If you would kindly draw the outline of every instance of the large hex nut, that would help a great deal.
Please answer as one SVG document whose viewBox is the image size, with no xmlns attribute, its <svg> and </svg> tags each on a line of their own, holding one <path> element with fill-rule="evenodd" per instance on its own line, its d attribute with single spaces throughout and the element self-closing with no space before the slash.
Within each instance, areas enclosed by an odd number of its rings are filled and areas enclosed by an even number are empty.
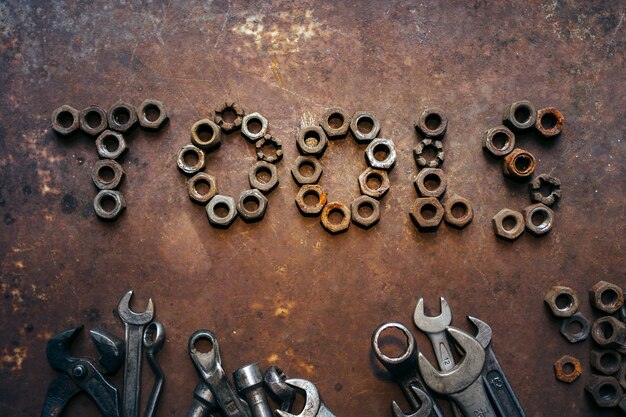
<svg viewBox="0 0 626 417">
<path fill-rule="evenodd" d="M 245 113 L 243 108 L 235 102 L 229 101 L 218 106 L 215 110 L 214 122 L 220 126 L 223 131 L 227 133 L 231 132 L 241 127 Z"/>
<path fill-rule="evenodd" d="M 370 167 L 377 168 L 375 169 L 391 170 L 396 162 L 397 156 L 395 146 L 393 141 L 389 139 L 377 138 L 368 144 L 365 152 L 367 161 Z"/>
<path fill-rule="evenodd" d="M 190 175 L 194 174 L 204 169 L 206 161 L 204 152 L 199 148 L 191 144 L 189 144 L 182 147 L 179 151 L 177 157 L 177 166 L 184 174 Z"/>
<path fill-rule="evenodd" d="M 302 128 L 299 132 L 296 139 L 296 143 L 300 153 L 304 155 L 321 156 L 324 152 L 328 143 L 328 139 L 323 129 L 318 126 L 310 126 Z"/>
<path fill-rule="evenodd" d="M 572 317 L 577 310 L 579 305 L 578 297 L 572 288 L 563 286 L 554 286 L 545 294 L 544 301 L 555 317 Z"/>
<path fill-rule="evenodd" d="M 599 345 L 606 348 L 615 349 L 622 354 L 626 354 L 626 324 L 611 316 L 605 316 L 593 322 L 591 333 L 593 340 Z"/>
<path fill-rule="evenodd" d="M 110 130 L 106 130 L 97 137 L 95 144 L 98 154 L 101 158 L 112 159 L 116 159 L 126 151 L 127 147 L 124 137 L 121 133 Z"/>
<path fill-rule="evenodd" d="M 379 170 L 369 167 L 364 172 L 359 175 L 358 180 L 361 192 L 364 194 L 377 199 L 381 199 L 386 194 L 390 187 L 390 181 L 387 172 L 383 170 Z"/>
<path fill-rule="evenodd" d="M 545 137 L 552 137 L 561 133 L 565 120 L 563 115 L 556 107 L 549 107 L 538 110 L 537 113 L 535 125 L 536 129 Z"/>
<path fill-rule="evenodd" d="M 545 174 L 540 174 L 531 181 L 529 185 L 530 198 L 534 202 L 541 203 L 550 206 L 560 199 L 562 195 L 561 186 L 561 181 L 558 179 Z"/>
<path fill-rule="evenodd" d="M 492 223 L 496 236 L 509 240 L 515 240 L 523 233 L 525 225 L 523 214 L 518 211 L 505 208 L 496 214 L 492 219 Z"/>
<path fill-rule="evenodd" d="M 444 209 L 439 200 L 433 197 L 417 198 L 410 213 L 412 219 L 418 228 L 427 230 L 432 229 L 436 229 L 440 224 L 444 215 Z"/>
<path fill-rule="evenodd" d="M 112 190 L 102 190 L 95 196 L 93 204 L 96 215 L 103 220 L 112 221 L 118 218 L 126 207 L 125 200 L 121 192 Z M 111 207 L 107 206 L 111 205 Z"/>
<path fill-rule="evenodd" d="M 230 225 L 235 219 L 237 215 L 237 208 L 234 200 L 232 197 L 219 194 L 216 194 L 209 202 L 206 207 L 206 212 L 210 223 L 214 226 L 224 228 L 229 227 Z"/>
<path fill-rule="evenodd" d="M 442 141 L 429 138 L 421 140 L 413 151 L 415 160 L 418 166 L 424 168 L 436 168 L 444 162 L 444 153 Z M 434 151 L 434 158 L 426 158 L 426 153 L 430 150 Z"/>
<path fill-rule="evenodd" d="M 441 110 L 434 108 L 424 107 L 420 113 L 415 127 L 423 136 L 431 138 L 436 137 L 440 137 L 445 134 L 448 124 L 448 119 Z"/>
<path fill-rule="evenodd" d="M 267 133 L 268 127 L 268 120 L 264 116 L 257 112 L 254 112 L 243 117 L 241 127 L 243 135 L 251 141 L 254 142 L 263 137 Z"/>
<path fill-rule="evenodd" d="M 110 159 L 101 159 L 95 163 L 92 169 L 92 179 L 97 188 L 102 190 L 107 189 L 109 190 L 117 188 L 120 184 L 123 178 L 125 173 L 121 165 L 115 161 Z"/>
<path fill-rule="evenodd" d="M 219 147 L 221 143 L 221 131 L 219 126 L 209 119 L 201 119 L 193 124 L 191 128 L 191 142 L 199 148 L 209 151 Z"/>
<path fill-rule="evenodd" d="M 380 124 L 376 117 L 371 112 L 365 111 L 354 113 L 350 125 L 350 129 L 355 139 L 359 143 L 365 143 L 370 141 L 377 137 L 377 136 L 380 131 Z"/>
<path fill-rule="evenodd" d="M 440 198 L 445 193 L 447 186 L 447 178 L 445 174 L 441 169 L 435 168 L 425 168 L 420 171 L 414 184 L 419 195 L 423 197 L 431 197 Z"/>
<path fill-rule="evenodd" d="M 168 119 L 168 114 L 165 105 L 160 100 L 146 99 L 140 105 L 137 109 L 137 114 L 140 126 L 147 129 L 156 130 L 160 129 Z"/>
<path fill-rule="evenodd" d="M 108 110 L 108 122 L 109 128 L 123 133 L 128 131 L 135 126 L 138 120 L 136 110 L 134 106 L 128 103 L 122 101 L 118 101 Z"/>
<path fill-rule="evenodd" d="M 340 202 L 328 202 L 323 208 L 321 212 L 321 223 L 325 230 L 332 234 L 336 234 L 347 231 L 351 222 L 351 213 L 349 208 L 344 204 Z M 331 215 L 335 213 L 339 214 L 342 218 L 337 223 L 331 220 Z"/>
<path fill-rule="evenodd" d="M 319 185 L 303 185 L 297 194 L 295 200 L 297 206 L 303 215 L 308 216 L 318 216 L 327 202 L 327 195 Z M 306 200 L 310 198 L 316 199 L 315 200 L 314 204 Z"/>
<path fill-rule="evenodd" d="M 565 355 L 560 358 L 555 362 L 554 366 L 556 378 L 560 381 L 567 383 L 571 383 L 575 381 L 582 373 L 582 368 L 579 360 L 574 357 L 569 355 Z"/>
<path fill-rule="evenodd" d="M 352 222 L 366 229 L 371 227 L 379 221 L 380 217 L 380 202 L 372 197 L 366 195 L 362 195 L 353 201 L 350 209 L 352 217 Z M 362 212 L 367 212 L 363 214 Z"/>
<path fill-rule="evenodd" d="M 199 172 L 187 181 L 188 193 L 191 200 L 202 205 L 207 204 L 212 198 L 218 194 L 218 190 L 217 179 L 212 175 L 203 172 Z M 201 191 L 198 186 L 204 186 L 207 191 Z"/>
<path fill-rule="evenodd" d="M 620 368 L 621 364 L 621 355 L 617 351 L 611 350 L 600 350 L 592 349 L 590 356 L 590 364 L 592 368 L 605 375 L 612 375 L 618 372 Z"/>
<path fill-rule="evenodd" d="M 536 169 L 537 163 L 535 157 L 529 152 L 520 148 L 516 148 L 503 159 L 503 172 L 505 176 L 520 182 L 524 181 L 530 178 Z"/>
<path fill-rule="evenodd" d="M 598 406 L 604 408 L 616 407 L 620 402 L 623 396 L 623 392 L 616 378 L 609 376 L 592 375 L 584 388 L 592 397 Z"/>
<path fill-rule="evenodd" d="M 265 193 L 269 193 L 278 185 L 279 181 L 278 173 L 275 165 L 264 161 L 258 161 L 249 169 L 249 182 L 251 187 L 259 190 Z"/>
<path fill-rule="evenodd" d="M 516 130 L 525 130 L 535 125 L 537 114 L 535 107 L 528 101 L 524 100 L 522 101 L 515 102 L 507 106 L 504 110 L 503 119 L 503 123 L 510 128 Z"/>
<path fill-rule="evenodd" d="M 586 340 L 589 336 L 591 328 L 591 322 L 580 312 L 576 312 L 571 316 L 564 319 L 560 328 L 560 333 L 571 343 L 575 343 Z"/>
<path fill-rule="evenodd" d="M 68 135 L 76 131 L 79 127 L 79 112 L 74 108 L 68 105 L 63 105 L 53 111 L 51 119 L 52 121 L 52 129 L 58 133 L 62 135 Z"/>
<path fill-rule="evenodd" d="M 624 304 L 624 295 L 622 289 L 618 286 L 612 283 L 604 281 L 599 281 L 590 288 L 589 293 L 590 299 L 592 306 L 606 313 L 611 314 L 619 310 Z"/>
<path fill-rule="evenodd" d="M 619 403 L 617 407 L 621 412 L 623 416 L 626 416 L 626 395 L 623 395 L 622 399 Z M 626 390 L 626 387 L 623 389 Z"/>
<path fill-rule="evenodd" d="M 487 130 L 483 135 L 483 140 L 482 144 L 483 148 L 493 156 L 497 158 L 503 157 L 512 152 L 515 147 L 515 134 L 505 126 L 501 125 Z"/>
<path fill-rule="evenodd" d="M 455 194 L 452 196 L 447 198 L 443 205 L 444 207 L 444 219 L 446 223 L 459 229 L 464 227 L 470 223 L 473 219 L 473 207 L 471 202 L 467 199 Z"/>
<path fill-rule="evenodd" d="M 322 117 L 321 126 L 329 138 L 338 138 L 346 135 L 350 126 L 350 117 L 344 109 L 337 107 L 327 108 Z"/>
<path fill-rule="evenodd" d="M 274 163 L 279 161 L 283 157 L 282 142 L 278 139 L 271 135 L 267 134 L 255 143 L 257 158 L 258 160 L 265 161 L 270 163 Z M 267 150 L 266 148 L 272 148 L 275 150 L 272 152 Z"/>
<path fill-rule="evenodd" d="M 523 209 L 523 213 L 527 230 L 538 236 L 546 234 L 552 229 L 554 222 L 554 213 L 550 208 L 543 204 L 537 203 Z"/>
<path fill-rule="evenodd" d="M 97 136 L 107 128 L 108 120 L 106 110 L 96 105 L 92 105 L 80 111 L 80 127 L 82 131 L 92 136 Z"/>
<path fill-rule="evenodd" d="M 618 381 L 624 390 L 626 390 L 626 361 L 624 362 L 623 362 L 618 372 L 617 377 Z"/>
<path fill-rule="evenodd" d="M 267 208 L 268 202 L 267 198 L 257 189 L 252 189 L 250 190 L 246 190 L 241 193 L 237 205 L 237 210 L 242 218 L 247 222 L 260 221 L 264 216 Z"/>
<path fill-rule="evenodd" d="M 292 176 L 298 185 L 313 184 L 317 183 L 323 172 L 322 166 L 317 158 L 310 156 L 299 156 L 296 160 L 293 168 L 292 169 Z"/>
<path fill-rule="evenodd" d="M 619 313 L 620 320 L 625 323 L 626 323 L 626 304 L 620 308 Z"/>
</svg>

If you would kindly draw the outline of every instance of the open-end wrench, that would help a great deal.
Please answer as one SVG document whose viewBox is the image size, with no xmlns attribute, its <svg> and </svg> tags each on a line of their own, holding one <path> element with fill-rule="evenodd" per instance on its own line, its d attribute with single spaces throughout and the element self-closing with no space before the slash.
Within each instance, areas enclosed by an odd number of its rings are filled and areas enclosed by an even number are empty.
<svg viewBox="0 0 626 417">
<path fill-rule="evenodd" d="M 305 403 L 302 412 L 296 415 L 290 413 L 286 411 L 278 410 L 275 411 L 279 417 L 336 417 L 325 405 L 321 398 L 318 390 L 314 384 L 309 381 L 301 379 L 288 379 L 285 383 L 303 392 L 305 397 Z"/>
<path fill-rule="evenodd" d="M 383 366 L 394 376 L 407 400 L 413 409 L 418 410 L 423 406 L 423 402 L 415 394 L 414 387 L 422 391 L 431 396 L 430 392 L 420 374 L 418 369 L 417 360 L 417 352 L 415 338 L 406 326 L 395 322 L 390 322 L 381 325 L 374 331 L 371 342 L 374 353 Z M 379 341 L 382 333 L 389 329 L 397 329 L 403 332 L 406 338 L 407 346 L 405 352 L 401 355 L 397 357 L 390 357 L 385 355 L 381 350 Z M 443 413 L 438 404 L 432 399 L 432 409 L 428 417 L 444 417 Z"/>
<path fill-rule="evenodd" d="M 163 325 L 159 322 L 152 322 L 147 326 L 143 336 L 143 344 L 146 351 L 146 356 L 148 363 L 152 370 L 155 376 L 155 379 L 152 390 L 145 409 L 144 417 L 153 417 L 163 388 L 164 380 L 164 373 L 156 359 L 155 355 L 162 349 L 165 341 L 165 331 Z"/>
<path fill-rule="evenodd" d="M 154 307 L 152 299 L 149 299 L 146 311 L 142 313 L 133 312 L 130 308 L 130 301 L 133 294 L 133 290 L 129 290 L 121 299 L 118 305 L 117 311 L 120 318 L 125 323 L 126 347 L 126 362 L 124 376 L 123 405 L 122 417 L 138 417 L 139 413 L 140 399 L 142 352 L 144 329 L 147 324 L 151 322 L 154 316 Z"/>
<path fill-rule="evenodd" d="M 485 363 L 482 372 L 482 377 L 487 391 L 497 412 L 500 417 L 525 417 L 525 413 L 506 377 L 504 372 L 496 358 L 495 354 L 491 345 L 492 335 L 492 330 L 488 324 L 475 317 L 468 316 L 468 319 L 477 327 L 478 332 L 475 338 L 482 345 L 485 350 L 486 356 Z"/>
<path fill-rule="evenodd" d="M 280 405 L 280 410 L 285 411 L 290 411 L 295 399 L 295 389 L 286 383 L 287 377 L 281 368 L 273 365 L 266 370 L 264 377 L 264 382 L 266 387 L 269 392 Z"/>
<path fill-rule="evenodd" d="M 418 359 L 419 368 L 426 384 L 435 392 L 448 396 L 459 406 L 466 417 L 497 417 L 485 390 L 481 375 L 485 359 L 485 351 L 481 344 L 470 335 L 458 329 L 449 327 L 448 332 L 457 343 L 464 353 L 463 359 L 452 370 L 441 372 L 435 369 L 420 352 Z"/>
<path fill-rule="evenodd" d="M 432 411 L 433 402 L 429 396 L 423 391 L 413 386 L 412 388 L 415 394 L 419 398 L 421 405 L 417 411 L 411 414 L 405 414 L 401 409 L 398 404 L 394 401 L 392 403 L 392 410 L 394 417 L 429 417 Z"/>
</svg>

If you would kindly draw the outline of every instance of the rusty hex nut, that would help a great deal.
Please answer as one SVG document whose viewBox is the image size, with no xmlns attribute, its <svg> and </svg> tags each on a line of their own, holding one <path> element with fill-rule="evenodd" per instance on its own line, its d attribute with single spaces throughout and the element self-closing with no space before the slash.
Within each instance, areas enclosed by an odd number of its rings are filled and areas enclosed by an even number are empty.
<svg viewBox="0 0 626 417">
<path fill-rule="evenodd" d="M 187 181 L 188 193 L 191 200 L 200 204 L 207 204 L 214 196 L 218 194 L 218 190 L 217 179 L 212 175 L 203 172 L 199 172 Z M 203 193 L 198 189 L 199 185 L 203 185 L 207 190 Z"/>
<path fill-rule="evenodd" d="M 235 102 L 225 102 L 216 108 L 214 117 L 214 121 L 224 132 L 228 133 L 233 131 L 241 127 L 243 121 L 243 117 L 245 113 L 243 108 Z M 225 116 L 229 114 L 233 114 L 235 116 L 230 120 L 226 120 Z"/>
<path fill-rule="evenodd" d="M 323 129 L 318 126 L 308 126 L 299 130 L 296 140 L 297 146 L 301 154 L 320 157 L 324 152 L 328 143 L 328 139 Z"/>
<path fill-rule="evenodd" d="M 278 185 L 279 181 L 278 173 L 275 165 L 264 161 L 258 161 L 249 169 L 249 182 L 251 187 L 259 190 L 264 193 L 269 193 Z"/>
<path fill-rule="evenodd" d="M 116 188 L 120 185 L 125 173 L 121 165 L 115 161 L 110 159 L 101 159 L 95 163 L 92 169 L 92 179 L 97 188 L 102 190 L 105 189 L 111 190 Z"/>
<path fill-rule="evenodd" d="M 607 375 L 612 375 L 618 372 L 620 368 L 621 364 L 621 355 L 617 351 L 613 350 L 600 350 L 592 349 L 590 356 L 590 363 L 591 367 L 602 374 Z"/>
<path fill-rule="evenodd" d="M 237 205 L 237 210 L 240 216 L 247 222 L 259 221 L 263 218 L 266 212 L 268 201 L 266 197 L 257 189 L 249 189 L 251 190 L 246 190 L 241 193 Z M 252 205 L 254 207 L 249 207 L 248 205 Z"/>
<path fill-rule="evenodd" d="M 237 215 L 237 209 L 233 197 L 217 194 L 210 200 L 205 209 L 206 209 L 207 216 L 209 221 L 213 226 L 221 228 L 227 228 L 235 219 Z"/>
<path fill-rule="evenodd" d="M 377 136 L 380 131 L 380 124 L 378 120 L 372 112 L 364 111 L 354 113 L 350 125 L 350 129 L 355 139 L 359 143 L 365 143 L 370 141 L 377 137 Z"/>
<path fill-rule="evenodd" d="M 623 395 L 622 399 L 619 403 L 617 407 L 621 411 L 622 415 L 622 416 L 626 416 L 626 395 Z M 626 390 L 626 388 L 623 389 Z"/>
<path fill-rule="evenodd" d="M 586 340 L 589 336 L 591 328 L 591 322 L 580 312 L 576 312 L 571 316 L 564 319 L 560 328 L 560 333 L 571 343 L 575 343 Z"/>
<path fill-rule="evenodd" d="M 531 177 L 537 166 L 536 158 L 529 152 L 520 148 L 516 148 L 504 158 L 503 165 L 503 171 L 504 175 L 517 181 L 524 181 Z"/>
<path fill-rule="evenodd" d="M 448 119 L 441 110 L 434 108 L 424 107 L 420 113 L 417 121 L 415 127 L 423 136 L 431 138 L 436 137 L 440 137 L 445 134 L 448 124 Z"/>
<path fill-rule="evenodd" d="M 487 130 L 483 135 L 483 140 L 482 144 L 483 148 L 493 156 L 497 158 L 503 157 L 512 152 L 515 147 L 515 134 L 505 126 L 501 125 Z"/>
<path fill-rule="evenodd" d="M 414 183 L 416 189 L 419 195 L 423 197 L 431 197 L 440 198 L 445 193 L 447 186 L 447 178 L 443 170 L 436 168 L 424 168 L 419 173 Z"/>
<path fill-rule="evenodd" d="M 444 216 L 444 209 L 439 200 L 433 197 L 426 197 L 422 198 L 417 198 L 410 212 L 411 218 L 418 228 L 426 230 L 435 229 L 439 226 Z"/>
<path fill-rule="evenodd" d="M 510 128 L 516 130 L 524 130 L 534 126 L 537 118 L 537 112 L 535 107 L 527 100 L 515 102 L 507 106 L 504 110 L 503 119 L 503 123 Z"/>
<path fill-rule="evenodd" d="M 80 127 L 82 131 L 91 136 L 96 136 L 106 129 L 108 121 L 106 110 L 96 105 L 92 105 L 80 111 Z"/>
<path fill-rule="evenodd" d="M 506 208 L 496 214 L 492 219 L 492 224 L 495 233 L 498 237 L 509 240 L 515 240 L 523 233 L 525 225 L 523 214 L 517 211 Z"/>
<path fill-rule="evenodd" d="M 320 125 L 329 138 L 338 138 L 346 135 L 350 126 L 350 117 L 346 111 L 339 107 L 335 107 L 331 108 L 327 108 L 324 113 Z"/>
<path fill-rule="evenodd" d="M 390 171 L 393 167 L 396 161 L 397 157 L 396 151 L 394 143 L 391 139 L 377 138 L 370 142 L 365 151 L 367 161 L 370 167 Z"/>
<path fill-rule="evenodd" d="M 292 169 L 292 176 L 298 185 L 311 184 L 317 183 L 323 172 L 322 166 L 318 159 L 312 156 L 299 156 L 296 160 Z"/>
<path fill-rule="evenodd" d="M 604 408 L 616 407 L 620 402 L 623 396 L 623 392 L 616 378 L 610 376 L 592 375 L 591 376 L 585 387 L 585 389 L 592 397 L 598 406 Z"/>
<path fill-rule="evenodd" d="M 296 196 L 295 201 L 298 208 L 304 216 L 318 216 L 327 202 L 327 195 L 319 185 L 306 184 L 302 186 Z M 316 201 L 312 204 L 306 200 L 310 197 L 314 198 Z"/>
<path fill-rule="evenodd" d="M 80 116 L 78 110 L 68 105 L 63 105 L 53 111 L 51 116 L 52 122 L 52 129 L 62 135 L 68 135 L 79 129 L 79 118 Z"/>
<path fill-rule="evenodd" d="M 429 138 L 420 141 L 413 151 L 415 160 L 418 166 L 424 168 L 436 168 L 444 162 L 444 153 L 442 141 Z M 433 159 L 426 159 L 426 151 L 430 149 L 436 153 Z"/>
<path fill-rule="evenodd" d="M 557 380 L 567 383 L 571 383 L 575 381 L 582 373 L 582 368 L 579 360 L 574 357 L 569 355 L 565 355 L 560 358 L 555 362 L 554 367 Z M 570 368 L 571 366 L 571 371 L 568 373 L 566 368 Z"/>
<path fill-rule="evenodd" d="M 370 167 L 360 174 L 358 178 L 361 193 L 377 199 L 381 199 L 386 194 L 390 187 L 390 181 L 386 171 L 374 169 Z"/>
<path fill-rule="evenodd" d="M 554 213 L 550 208 L 543 204 L 537 203 L 524 208 L 522 212 L 525 219 L 526 229 L 535 235 L 540 236 L 546 234 L 552 229 L 554 222 Z"/>
<path fill-rule="evenodd" d="M 549 107 L 538 110 L 537 113 L 535 125 L 536 129 L 545 137 L 552 137 L 561 133 L 565 120 L 563 115 L 556 107 Z"/>
<path fill-rule="evenodd" d="M 205 155 L 203 151 L 199 148 L 191 144 L 187 144 L 180 149 L 177 156 L 177 165 L 180 170 L 185 174 L 189 175 L 194 174 L 204 169 L 205 165 Z"/>
<path fill-rule="evenodd" d="M 118 101 L 108 110 L 108 122 L 109 128 L 124 133 L 128 131 L 135 126 L 138 120 L 136 110 L 134 106 L 128 103 L 122 101 Z"/>
<path fill-rule="evenodd" d="M 261 114 L 257 112 L 254 112 L 243 117 L 241 127 L 243 135 L 253 142 L 263 137 L 267 133 L 268 127 L 268 120 Z M 259 124 L 258 128 L 254 125 L 255 129 L 251 129 L 253 123 L 255 125 Z"/>
<path fill-rule="evenodd" d="M 204 150 L 210 151 L 220 146 L 221 142 L 221 131 L 219 126 L 209 119 L 201 119 L 193 124 L 191 128 L 191 140 L 192 144 Z"/>
<path fill-rule="evenodd" d="M 544 174 L 540 174 L 531 181 L 529 185 L 530 198 L 534 202 L 540 203 L 551 206 L 560 199 L 562 195 L 561 186 L 561 181 L 554 177 Z M 547 196 L 543 194 L 542 187 L 546 188 L 547 192 Z"/>
<path fill-rule="evenodd" d="M 380 202 L 372 197 L 366 195 L 362 195 L 353 201 L 350 209 L 352 217 L 352 222 L 366 229 L 371 227 L 377 223 L 380 219 Z M 361 211 L 366 211 L 366 213 L 362 215 Z"/>
<path fill-rule="evenodd" d="M 344 204 L 340 202 L 329 202 L 322 208 L 320 221 L 325 230 L 332 234 L 336 234 L 347 231 L 351 222 L 351 213 L 349 208 Z M 337 213 L 341 216 L 341 220 L 337 223 L 333 222 L 330 217 L 332 213 Z"/>
<path fill-rule="evenodd" d="M 271 135 L 267 134 L 260 139 L 255 143 L 257 159 L 263 161 L 271 163 L 275 163 L 282 159 L 283 156 L 282 143 L 280 140 Z M 274 147 L 274 153 L 268 152 L 265 148 L 266 146 L 270 146 Z"/>
<path fill-rule="evenodd" d="M 450 225 L 460 229 L 464 227 L 473 220 L 473 207 L 471 202 L 467 199 L 455 194 L 452 196 L 447 198 L 443 205 L 444 207 L 444 221 Z"/>
<path fill-rule="evenodd" d="M 606 348 L 614 349 L 623 354 L 626 354 L 626 324 L 611 316 L 604 316 L 595 321 L 592 326 L 591 333 L 593 340 L 599 345 Z"/>
<path fill-rule="evenodd" d="M 137 114 L 140 126 L 147 129 L 156 130 L 160 129 L 168 119 L 168 114 L 166 108 L 162 101 L 151 99 L 145 99 L 137 109 Z"/>
<path fill-rule="evenodd" d="M 96 215 L 101 219 L 107 221 L 112 221 L 118 218 L 126 207 L 125 200 L 121 192 L 112 190 L 102 190 L 95 196 L 93 204 Z M 113 204 L 112 208 L 104 207 L 108 202 L 112 202 Z"/>
<path fill-rule="evenodd" d="M 109 159 L 116 159 L 126 151 L 127 147 L 124 137 L 121 133 L 110 130 L 106 130 L 98 136 L 95 142 L 98 155 L 102 158 Z"/>
<path fill-rule="evenodd" d="M 622 289 L 615 284 L 604 281 L 599 281 L 592 286 L 589 291 L 589 295 L 592 306 L 606 313 L 611 314 L 619 310 L 624 304 L 624 295 Z"/>
<path fill-rule="evenodd" d="M 579 305 L 578 297 L 572 288 L 564 286 L 554 286 L 545 294 L 544 301 L 556 317 L 572 317 L 577 310 Z"/>
</svg>

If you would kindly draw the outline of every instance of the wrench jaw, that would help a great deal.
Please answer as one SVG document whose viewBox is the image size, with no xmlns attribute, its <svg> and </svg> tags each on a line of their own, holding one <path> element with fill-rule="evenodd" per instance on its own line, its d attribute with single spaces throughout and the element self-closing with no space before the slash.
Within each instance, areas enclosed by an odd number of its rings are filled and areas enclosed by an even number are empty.
<svg viewBox="0 0 626 417">
<path fill-rule="evenodd" d="M 477 335 L 475 337 L 478 341 L 483 347 L 485 350 L 490 345 L 492 338 L 493 333 L 491 328 L 488 324 L 481 320 L 475 317 L 468 316 L 468 320 L 474 324 L 478 331 Z"/>
<path fill-rule="evenodd" d="M 130 301 L 134 292 L 130 290 L 122 296 L 118 305 L 117 312 L 122 321 L 127 324 L 140 325 L 144 325 L 150 323 L 154 317 L 154 305 L 152 299 L 150 298 L 145 312 L 137 313 L 130 309 Z"/>
<path fill-rule="evenodd" d="M 424 299 L 420 298 L 417 303 L 413 318 L 414 320 L 414 324 L 422 331 L 426 333 L 436 333 L 444 331 L 452 323 L 452 314 L 450 306 L 444 298 L 440 296 L 440 305 L 441 313 L 437 316 L 426 316 L 424 309 Z"/>
<path fill-rule="evenodd" d="M 301 413 L 296 415 L 280 410 L 275 411 L 279 417 L 317 417 L 321 407 L 321 400 L 319 392 L 314 384 L 309 381 L 301 379 L 287 379 L 285 382 L 304 394 L 305 398 L 305 404 Z"/>
<path fill-rule="evenodd" d="M 411 387 L 416 396 L 419 400 L 421 405 L 419 409 L 415 412 L 411 414 L 405 414 L 394 400 L 392 403 L 392 412 L 395 417 L 427 417 L 430 415 L 433 408 L 433 403 L 431 399 L 425 392 L 414 386 Z"/>
</svg>

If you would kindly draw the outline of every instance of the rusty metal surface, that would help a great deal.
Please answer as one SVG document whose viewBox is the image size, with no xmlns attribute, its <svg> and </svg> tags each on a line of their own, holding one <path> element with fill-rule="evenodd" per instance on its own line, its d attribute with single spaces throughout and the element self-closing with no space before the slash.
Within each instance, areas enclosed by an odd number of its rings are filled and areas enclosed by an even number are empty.
<svg viewBox="0 0 626 417">
<path fill-rule="evenodd" d="M 543 294 L 555 284 L 570 285 L 580 294 L 582 312 L 593 317 L 585 293 L 600 279 L 626 284 L 622 241 L 625 223 L 625 6 L 619 1 L 443 2 L 200 2 L 24 2 L 13 0 L 0 3 L 0 277 L 3 299 L 0 316 L 0 410 L 2 415 L 37 415 L 53 372 L 45 360 L 45 340 L 73 324 L 102 325 L 121 336 L 123 327 L 111 312 L 126 289 L 134 288 L 137 306 L 153 297 L 158 319 L 166 325 L 167 343 L 159 358 L 168 378 L 158 416 L 182 415 L 190 404 L 197 376 L 185 349 L 188 337 L 198 328 L 214 329 L 220 339 L 224 366 L 230 372 L 248 362 L 277 363 L 290 375 L 315 381 L 327 404 L 339 416 L 390 416 L 390 401 L 402 395 L 370 354 L 370 334 L 383 320 L 410 322 L 417 297 L 423 296 L 431 308 L 441 294 L 451 303 L 457 326 L 466 326 L 464 314 L 480 317 L 493 327 L 496 353 L 528 415 L 610 416 L 594 409 L 582 389 L 589 372 L 589 343 L 570 345 L 558 334 L 559 324 L 543 306 Z M 352 226 L 347 233 L 331 237 L 316 219 L 301 217 L 293 201 L 297 190 L 289 171 L 298 154 L 295 143 L 297 127 L 320 117 L 327 106 L 373 111 L 381 122 L 382 136 L 395 140 L 399 162 L 390 175 L 391 189 L 381 204 L 382 221 L 369 231 Z M 269 118 L 271 134 L 283 141 L 285 157 L 278 167 L 281 183 L 270 196 L 266 220 L 249 225 L 238 219 L 227 231 L 210 228 L 203 208 L 189 202 L 184 177 L 175 167 L 177 149 L 190 140 L 190 126 L 228 98 Z M 530 204 L 526 187 L 502 178 L 501 165 L 481 152 L 481 132 L 500 123 L 504 105 L 525 98 L 539 108 L 556 105 L 567 117 L 562 136 L 552 141 L 520 134 L 517 144 L 538 156 L 538 170 L 559 177 L 564 189 L 552 233 L 541 239 L 526 233 L 513 244 L 494 238 L 490 218 L 504 206 L 519 210 Z M 148 97 L 164 101 L 170 112 L 171 122 L 158 133 L 137 130 L 128 137 L 129 152 L 120 160 L 128 176 L 121 188 L 129 207 L 117 222 L 106 224 L 95 218 L 90 170 L 97 158 L 93 140 L 81 134 L 59 139 L 50 129 L 50 111 L 65 102 L 79 109 L 95 103 L 107 108 L 121 98 L 136 105 Z M 443 225 L 437 233 L 418 233 L 407 215 L 416 196 L 412 183 L 418 173 L 411 153 L 418 141 L 412 125 L 421 104 L 436 105 L 445 111 L 450 124 L 444 140 L 449 191 L 469 198 L 475 206 L 474 222 L 461 231 Z M 362 145 L 334 140 L 324 154 L 322 184 L 331 199 L 348 203 L 358 195 L 357 177 L 366 167 Z M 237 134 L 225 137 L 221 148 L 209 156 L 207 172 L 217 176 L 221 193 L 237 196 L 247 185 L 247 172 L 255 157 L 253 147 Z M 565 353 L 580 357 L 585 374 L 571 386 L 554 380 L 553 362 Z M 92 403 L 80 398 L 68 412 L 71 417 L 95 412 Z M 418 334 L 418 346 L 432 358 L 426 338 Z"/>
</svg>

